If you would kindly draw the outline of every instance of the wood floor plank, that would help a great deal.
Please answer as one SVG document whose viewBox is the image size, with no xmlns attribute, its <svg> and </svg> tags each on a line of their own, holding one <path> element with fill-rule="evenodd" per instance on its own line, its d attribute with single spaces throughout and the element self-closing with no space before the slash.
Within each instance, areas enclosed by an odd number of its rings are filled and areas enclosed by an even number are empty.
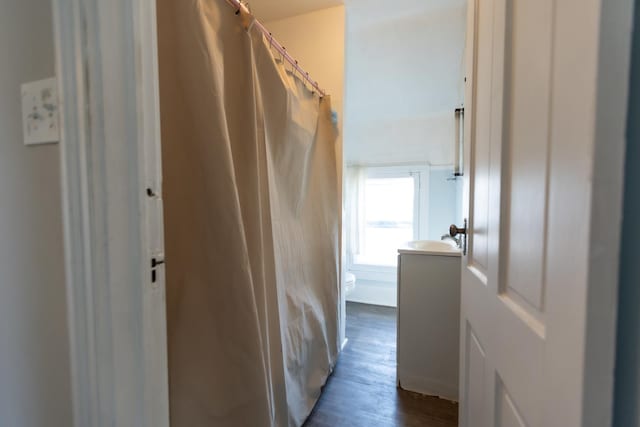
<svg viewBox="0 0 640 427">
<path fill-rule="evenodd" d="M 324 389 L 321 397 L 304 427 L 454 427 L 458 425 L 458 404 L 434 397 L 424 396 L 398 389 L 396 385 L 396 309 L 355 303 L 347 303 L 347 336 L 349 341 Z"/>
</svg>

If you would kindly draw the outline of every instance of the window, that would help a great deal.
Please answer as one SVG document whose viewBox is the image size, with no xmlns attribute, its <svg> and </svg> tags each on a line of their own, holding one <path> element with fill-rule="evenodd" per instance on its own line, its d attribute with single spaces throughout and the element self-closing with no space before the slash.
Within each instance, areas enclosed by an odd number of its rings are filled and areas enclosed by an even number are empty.
<svg viewBox="0 0 640 427">
<path fill-rule="evenodd" d="M 418 228 L 415 222 L 415 211 L 416 181 L 413 176 L 406 177 L 387 177 L 367 178 L 365 182 L 363 202 L 364 222 L 359 244 L 360 249 L 359 253 L 354 253 L 354 263 L 368 265 L 388 265 L 392 266 L 397 264 L 397 248 L 404 243 L 415 239 Z"/>
<path fill-rule="evenodd" d="M 427 176 L 425 168 L 403 166 L 392 167 L 349 168 L 348 172 L 346 196 L 347 197 L 348 235 L 349 268 L 353 270 L 394 269 L 397 265 L 397 249 L 409 241 L 419 239 L 426 232 L 422 214 L 426 214 L 425 201 L 421 191 Z"/>
</svg>

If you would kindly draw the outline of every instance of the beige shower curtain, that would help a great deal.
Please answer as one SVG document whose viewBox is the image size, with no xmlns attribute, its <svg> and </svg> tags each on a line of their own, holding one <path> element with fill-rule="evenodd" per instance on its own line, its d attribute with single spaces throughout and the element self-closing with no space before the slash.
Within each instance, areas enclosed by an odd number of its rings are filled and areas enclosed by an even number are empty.
<svg viewBox="0 0 640 427">
<path fill-rule="evenodd" d="M 251 16 L 239 15 L 222 0 L 158 0 L 158 10 L 167 279 L 167 295 L 171 424 L 175 427 L 220 426 L 300 426 L 310 412 L 336 360 L 339 351 L 338 324 L 339 291 L 338 250 L 339 207 L 335 147 L 336 131 L 332 123 L 330 100 L 314 94 L 272 54 L 269 43 L 253 25 Z"/>
</svg>

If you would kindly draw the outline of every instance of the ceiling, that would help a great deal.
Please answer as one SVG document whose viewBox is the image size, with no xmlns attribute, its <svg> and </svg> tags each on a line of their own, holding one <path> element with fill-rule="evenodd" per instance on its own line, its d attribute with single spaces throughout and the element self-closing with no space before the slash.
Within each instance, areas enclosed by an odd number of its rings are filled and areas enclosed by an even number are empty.
<svg viewBox="0 0 640 427">
<path fill-rule="evenodd" d="M 344 4 L 344 0 L 248 0 L 249 6 L 253 14 L 261 21 L 266 22 L 293 16 Z"/>
</svg>

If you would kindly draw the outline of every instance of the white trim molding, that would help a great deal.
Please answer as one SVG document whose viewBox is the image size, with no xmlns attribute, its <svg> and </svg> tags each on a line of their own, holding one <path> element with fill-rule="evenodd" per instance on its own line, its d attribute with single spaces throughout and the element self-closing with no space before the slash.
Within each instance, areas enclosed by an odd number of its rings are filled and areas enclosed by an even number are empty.
<svg viewBox="0 0 640 427">
<path fill-rule="evenodd" d="M 150 258 L 163 255 L 161 185 L 155 11 L 155 0 L 53 0 L 57 69 L 61 109 L 61 154 L 66 263 L 74 418 L 74 426 L 145 426 L 162 427 L 169 426 L 164 274 L 161 268 L 156 271 L 156 282 L 151 281 Z"/>
</svg>

